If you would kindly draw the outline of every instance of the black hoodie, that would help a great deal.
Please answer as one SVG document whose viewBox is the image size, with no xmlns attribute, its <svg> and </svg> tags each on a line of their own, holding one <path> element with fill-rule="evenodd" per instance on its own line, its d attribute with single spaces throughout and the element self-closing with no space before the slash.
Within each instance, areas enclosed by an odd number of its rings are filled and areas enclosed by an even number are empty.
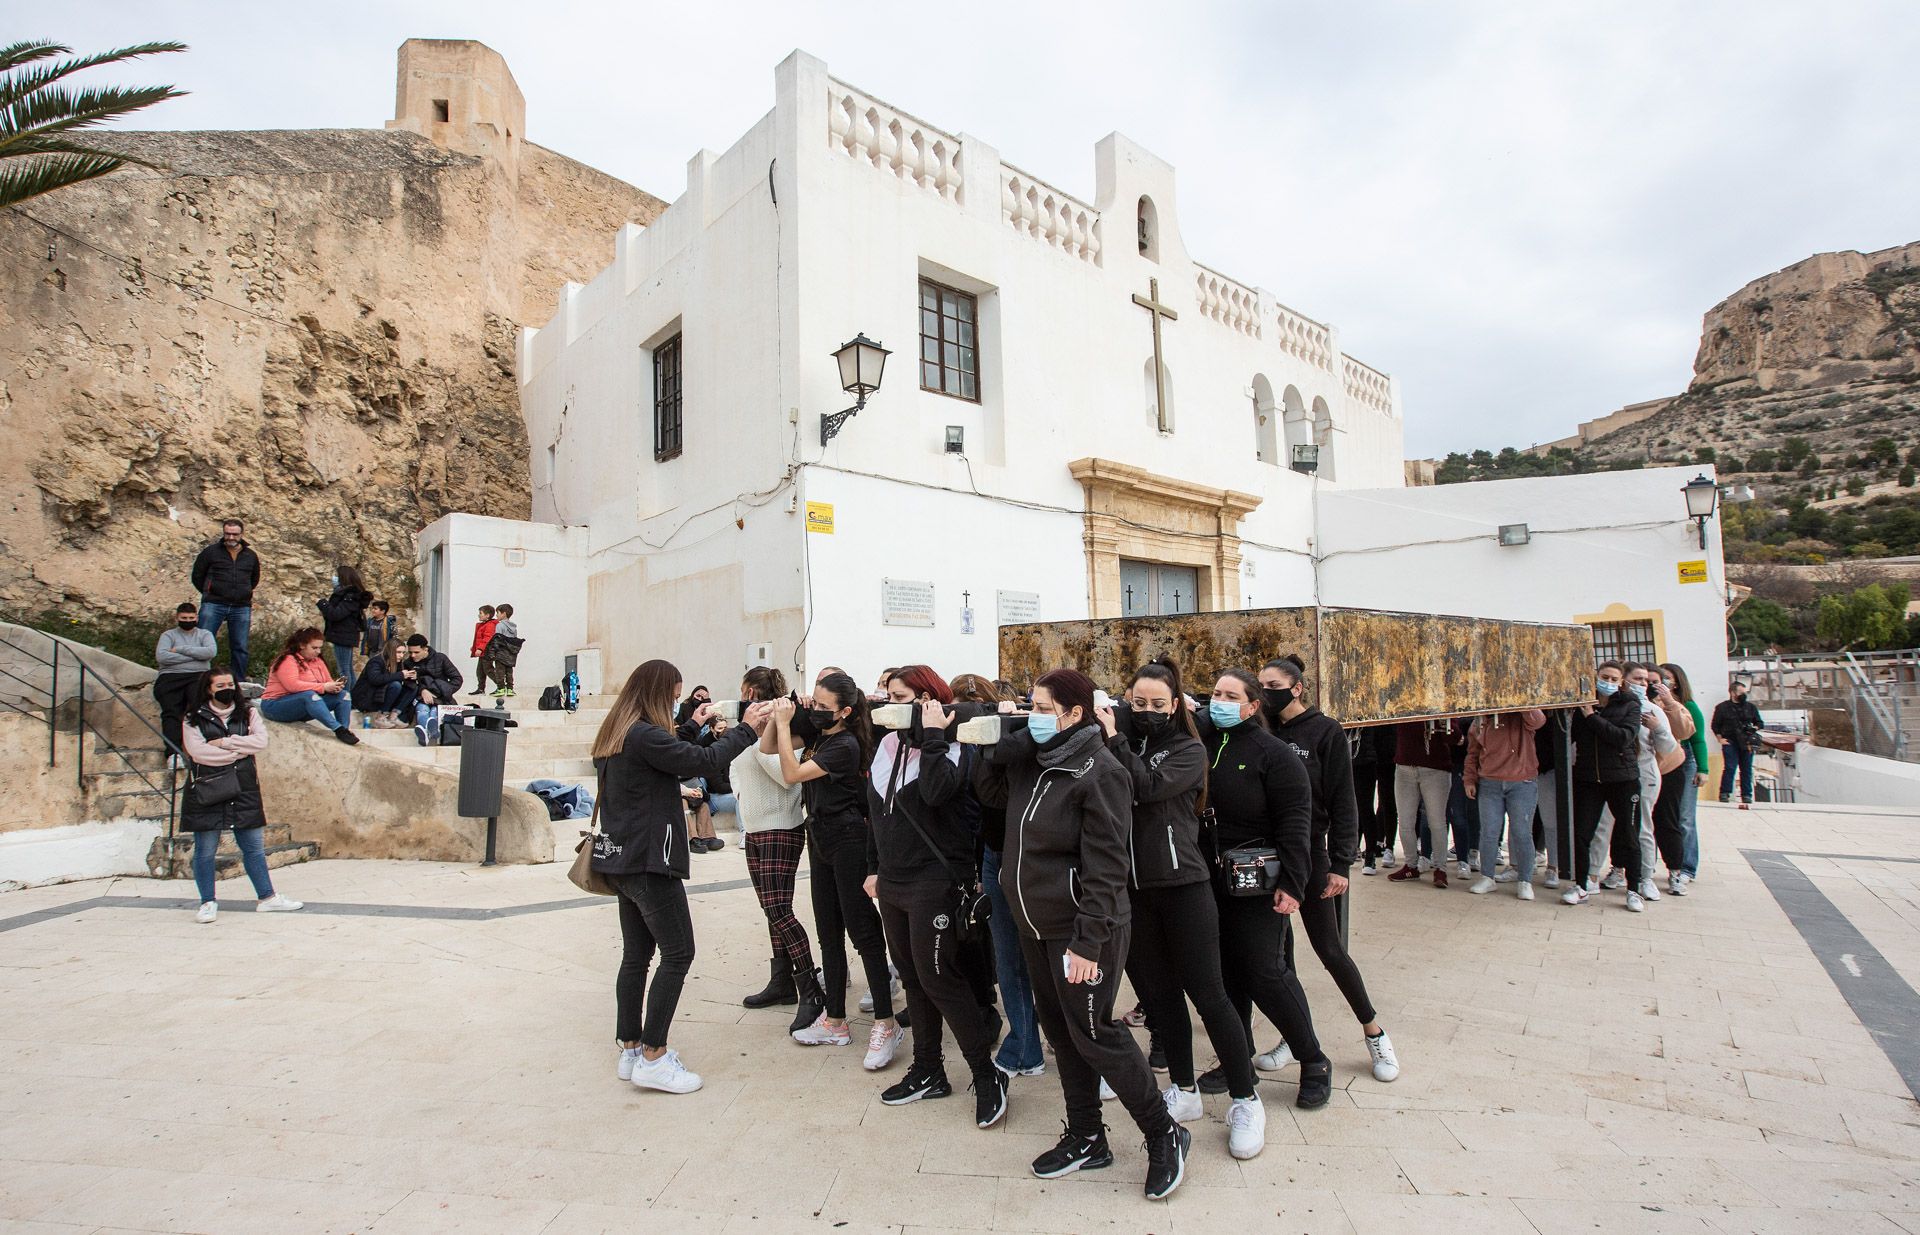
<svg viewBox="0 0 1920 1235">
<path fill-rule="evenodd" d="M 1604 701 L 1591 714 L 1575 711 L 1572 720 L 1575 754 L 1573 775 L 1575 782 L 1598 783 L 1638 782 L 1640 774 L 1638 761 L 1641 705 L 1639 699 L 1623 686 L 1615 694 Z"/>
<path fill-rule="evenodd" d="M 1354 791 L 1350 748 L 1344 728 L 1311 705 L 1291 722 L 1275 718 L 1274 733 L 1300 757 L 1308 773 L 1312 794 L 1312 818 L 1313 884 L 1317 884 L 1327 872 L 1348 878 L 1358 845 L 1358 812 Z"/>
<path fill-rule="evenodd" d="M 1013 731 L 985 749 L 974 780 L 982 802 L 1007 807 L 1004 863 L 1001 878 L 1018 928 L 1026 937 L 1038 940 L 1067 940 L 1070 950 L 1084 959 L 1097 958 L 1116 928 L 1130 923 L 1128 841 L 1131 834 L 1132 783 L 1126 772 L 1106 749 L 1099 724 L 1088 721 L 1039 746 L 1025 730 Z"/>
<path fill-rule="evenodd" d="M 974 880 L 978 809 L 971 800 L 969 748 L 962 747 L 958 763 L 949 758 L 951 746 L 945 728 L 922 732 L 916 741 L 913 732 L 897 732 L 898 744 L 884 780 L 870 777 L 867 783 L 869 826 L 867 837 L 867 872 L 898 882 L 930 881 L 957 882 L 955 873 L 971 887 Z M 918 751 L 916 776 L 902 785 L 913 750 Z M 923 831 L 939 852 L 920 838 Z"/>
<path fill-rule="evenodd" d="M 1130 776 L 1133 802 L 1130 858 L 1133 886 L 1143 888 L 1183 886 L 1208 880 L 1209 869 L 1199 843 L 1199 821 L 1194 807 L 1205 783 L 1206 753 L 1199 740 L 1181 729 L 1171 727 L 1159 737 L 1131 741 L 1122 733 L 1107 739 L 1107 748 Z"/>
<path fill-rule="evenodd" d="M 1216 847 L 1221 851 L 1260 842 L 1277 850 L 1281 866 L 1280 888 L 1303 902 L 1313 873 L 1311 779 L 1300 757 L 1258 720 L 1246 720 L 1224 731 L 1202 722 L 1201 729 L 1209 761 L 1209 803 L 1216 815 Z"/>
</svg>

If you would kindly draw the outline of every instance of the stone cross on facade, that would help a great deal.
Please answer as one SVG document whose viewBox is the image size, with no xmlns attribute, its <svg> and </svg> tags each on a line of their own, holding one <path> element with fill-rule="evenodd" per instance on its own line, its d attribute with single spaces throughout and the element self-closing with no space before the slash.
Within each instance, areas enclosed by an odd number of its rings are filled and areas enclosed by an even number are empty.
<svg viewBox="0 0 1920 1235">
<path fill-rule="evenodd" d="M 1168 411 L 1167 377 L 1162 356 L 1161 319 L 1177 320 L 1177 312 L 1159 301 L 1158 278 L 1150 278 L 1150 293 L 1145 297 L 1134 293 L 1132 299 L 1135 304 L 1149 311 L 1152 326 L 1153 354 L 1158 428 L 1161 433 L 1171 432 Z"/>
</svg>

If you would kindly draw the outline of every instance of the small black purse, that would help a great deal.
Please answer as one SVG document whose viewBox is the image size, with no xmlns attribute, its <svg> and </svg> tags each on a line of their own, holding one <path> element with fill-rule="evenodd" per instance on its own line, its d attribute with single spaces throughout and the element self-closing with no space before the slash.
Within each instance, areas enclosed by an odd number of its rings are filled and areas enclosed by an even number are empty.
<svg viewBox="0 0 1920 1235">
<path fill-rule="evenodd" d="M 1238 897 L 1263 897 L 1271 895 L 1279 885 L 1280 867 L 1277 850 L 1263 845 L 1249 845 L 1226 850 L 1219 859 L 1219 866 L 1226 895 Z"/>
<path fill-rule="evenodd" d="M 228 765 L 205 773 L 195 769 L 191 776 L 185 793 L 186 805 L 192 809 L 206 809 L 222 805 L 238 797 L 242 793 L 237 765 Z"/>
<path fill-rule="evenodd" d="M 979 887 L 977 878 L 965 878 L 955 872 L 944 856 L 902 801 L 896 799 L 895 808 L 908 822 L 954 883 L 955 907 L 951 923 L 959 938 L 968 942 L 976 941 L 989 932 L 992 913 L 991 899 Z M 944 929 L 937 921 L 936 928 Z"/>
</svg>

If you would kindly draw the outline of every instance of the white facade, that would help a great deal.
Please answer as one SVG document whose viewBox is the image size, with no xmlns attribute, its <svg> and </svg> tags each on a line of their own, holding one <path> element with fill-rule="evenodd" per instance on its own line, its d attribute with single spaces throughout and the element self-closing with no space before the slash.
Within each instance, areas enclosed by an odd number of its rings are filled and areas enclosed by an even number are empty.
<svg viewBox="0 0 1920 1235">
<path fill-rule="evenodd" d="M 1391 379 L 1343 353 L 1337 331 L 1193 260 L 1181 239 L 1173 168 L 1116 133 L 1096 146 L 1092 195 L 1084 201 L 1005 163 L 982 139 L 941 130 L 830 77 L 823 62 L 797 52 L 777 68 L 775 108 L 722 156 L 703 151 L 690 160 L 687 191 L 649 228 L 625 227 L 613 239 L 613 262 L 586 286 L 568 285 L 549 324 L 523 332 L 519 359 L 537 525 L 449 516 L 421 535 L 421 566 L 438 640 L 459 643 L 477 603 L 511 600 L 522 614 L 521 692 L 558 678 L 563 656 L 583 646 L 600 650 L 611 689 L 640 661 L 657 655 L 724 692 L 752 662 L 804 673 L 840 663 L 865 680 L 889 663 L 926 662 L 948 673 L 995 671 L 1001 593 L 1035 597 L 1041 621 L 1119 614 L 1127 560 L 1182 567 L 1183 609 L 1332 604 L 1562 620 L 1577 616 L 1549 579 L 1582 575 L 1580 544 L 1547 536 L 1523 551 L 1432 552 L 1430 518 L 1490 534 L 1504 485 L 1404 490 L 1400 393 Z M 921 279 L 975 296 L 978 401 L 921 389 Z M 1644 488 L 1646 474 L 1547 482 L 1538 499 L 1557 509 L 1599 484 L 1609 518 L 1671 524 L 1681 496 Z M 850 405 L 831 353 L 859 332 L 893 349 L 881 390 L 823 448 L 821 419 Z M 655 459 L 655 350 L 679 338 L 684 446 L 676 458 Z M 1163 427 L 1154 375 L 1153 317 L 1137 302 L 1156 287 L 1169 392 Z M 915 625 L 885 619 L 888 580 L 932 605 Z M 1722 626 L 1717 608 L 1685 642 L 1703 663 Z M 1291 446 L 1319 445 L 1318 474 L 1293 470 Z M 807 530 L 812 514 L 831 507 L 831 533 Z M 1404 562 L 1353 550 L 1406 545 Z M 950 425 L 964 432 L 964 454 L 945 451 Z M 507 548 L 525 548 L 526 563 L 505 566 Z"/>
</svg>

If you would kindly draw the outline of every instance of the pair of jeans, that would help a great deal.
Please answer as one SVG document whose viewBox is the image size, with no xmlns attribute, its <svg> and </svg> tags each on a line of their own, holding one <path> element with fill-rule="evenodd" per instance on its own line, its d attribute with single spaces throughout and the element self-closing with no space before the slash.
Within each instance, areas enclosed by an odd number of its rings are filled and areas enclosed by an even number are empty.
<svg viewBox="0 0 1920 1235">
<path fill-rule="evenodd" d="M 1698 814 L 1697 810 L 1699 791 L 1698 776 L 1705 770 L 1692 761 L 1690 751 L 1689 758 L 1690 772 L 1685 782 L 1681 799 L 1682 847 L 1682 858 L 1680 870 L 1691 878 L 1697 877 L 1699 862 Z"/>
<path fill-rule="evenodd" d="M 1723 802 L 1731 796 L 1736 768 L 1738 772 L 1741 802 L 1752 802 L 1753 752 L 1749 749 L 1744 749 L 1733 743 L 1722 743 L 1723 769 L 1720 783 L 1719 796 Z"/>
<path fill-rule="evenodd" d="M 231 667 L 237 681 L 246 679 L 249 662 L 248 652 L 251 618 L 251 606 L 233 606 L 211 601 L 203 596 L 198 615 L 199 628 L 214 634 L 217 639 L 220 625 L 227 625 Z"/>
<path fill-rule="evenodd" d="M 945 879 L 898 881 L 882 876 L 877 883 L 879 910 L 889 951 L 897 969 L 912 1022 L 913 1064 L 924 1071 L 941 1072 L 943 1025 L 951 1031 L 970 1072 L 977 1077 L 987 1076 L 994 1043 L 966 970 L 965 948 L 954 917 L 957 900 L 955 885 Z"/>
<path fill-rule="evenodd" d="M 1308 1064 L 1324 1062 L 1327 1058 L 1317 1039 L 1308 1002 L 1291 963 L 1290 926 L 1287 916 L 1275 912 L 1270 896 L 1228 897 L 1214 888 L 1221 933 L 1222 969 L 1227 991 L 1241 1017 L 1248 1041 L 1252 1042 L 1251 1009 L 1256 1006 L 1279 1029 L 1297 1060 Z"/>
<path fill-rule="evenodd" d="M 1653 818 L 1655 839 L 1661 859 L 1671 873 L 1693 873 L 1687 866 L 1689 835 L 1693 834 L 1694 861 L 1697 861 L 1697 835 L 1690 826 L 1691 801 L 1696 765 L 1691 748 L 1686 748 L 1686 758 L 1681 765 L 1663 776 Z"/>
<path fill-rule="evenodd" d="M 1143 1134 L 1150 1138 L 1167 1134 L 1173 1123 L 1155 1077 L 1131 1032 L 1111 1016 L 1128 952 L 1129 926 L 1117 924 L 1093 960 L 1098 968 L 1094 982 L 1069 984 L 1063 971 L 1069 940 L 1021 939 L 1023 955 L 1034 982 L 1036 1015 L 1045 1037 L 1052 1045 L 1066 1108 L 1068 1130 L 1079 1137 L 1096 1137 L 1105 1130 L 1098 1084 L 1104 1078 Z"/>
<path fill-rule="evenodd" d="M 1032 985 L 1028 974 L 1010 904 L 1001 884 L 1002 854 L 998 849 L 984 848 L 982 860 L 982 883 L 992 905 L 991 933 L 1002 1008 L 1008 1030 L 996 1056 L 996 1063 L 1009 1072 L 1029 1071 L 1044 1065 L 1043 1047 L 1037 1023 Z"/>
<path fill-rule="evenodd" d="M 381 710 L 387 712 L 396 711 L 400 700 L 406 688 L 404 681 L 391 681 L 382 689 L 382 699 Z"/>
<path fill-rule="evenodd" d="M 1535 778 L 1536 794 L 1536 806 L 1542 825 L 1549 870 L 1560 876 L 1567 873 L 1562 865 L 1559 806 L 1558 774 L 1553 771 L 1543 771 Z"/>
<path fill-rule="evenodd" d="M 648 1048 L 666 1047 L 673 1017 L 695 953 L 693 928 L 683 880 L 669 874 L 639 873 L 607 876 L 618 893 L 619 918 L 624 952 L 616 980 L 616 1040 L 623 1043 L 637 1041 Z M 646 980 L 657 950 L 661 962 L 649 989 Z"/>
<path fill-rule="evenodd" d="M 1187 1089 L 1195 1084 L 1191 1021 L 1187 1009 L 1189 998 L 1200 1014 L 1235 1099 L 1254 1096 L 1256 1080 L 1251 1063 L 1252 1051 L 1243 1022 L 1226 990 L 1221 958 L 1218 913 L 1208 881 L 1171 887 L 1135 888 L 1131 893 L 1133 935 L 1125 970 L 1142 1002 L 1153 1038 L 1165 1052 L 1170 1082 Z"/>
<path fill-rule="evenodd" d="M 1420 853 L 1418 831 L 1420 811 L 1424 804 L 1433 843 L 1432 854 L 1434 865 L 1443 865 L 1446 857 L 1443 825 L 1437 822 L 1445 819 L 1451 780 L 1450 773 L 1445 770 L 1398 764 L 1394 771 L 1394 792 L 1404 860 L 1417 863 Z"/>
<path fill-rule="evenodd" d="M 259 826 L 233 830 L 235 843 L 241 855 L 243 866 L 259 899 L 266 900 L 274 895 L 264 852 L 264 829 Z M 223 829 L 194 832 L 192 869 L 201 903 L 216 901 L 215 878 L 216 854 Z"/>
<path fill-rule="evenodd" d="M 1533 823 L 1538 791 L 1537 780 L 1510 781 L 1480 778 L 1476 791 L 1481 825 L 1478 845 L 1481 855 L 1480 874 L 1489 878 L 1495 875 L 1503 830 L 1508 834 L 1509 864 L 1524 882 L 1532 883 L 1535 860 Z"/>
<path fill-rule="evenodd" d="M 299 723 L 309 720 L 317 720 L 331 731 L 350 726 L 351 700 L 345 691 L 324 695 L 311 691 L 304 691 L 295 694 L 260 700 L 257 706 L 268 720 L 283 723 Z"/>
<path fill-rule="evenodd" d="M 337 645 L 333 645 L 338 673 L 344 684 L 344 691 L 350 699 L 357 679 L 354 664 L 354 655 L 355 649 L 353 645 Z"/>
<path fill-rule="evenodd" d="M 892 1018 L 891 980 L 885 942 L 879 914 L 864 888 L 866 869 L 864 837 L 844 839 L 830 850 L 824 850 L 810 834 L 808 848 L 811 875 L 810 890 L 816 926 L 815 935 L 821 957 L 826 1017 L 837 1022 L 845 1019 L 849 967 L 846 946 L 849 936 L 862 962 L 874 1004 L 873 1017 L 876 1022 Z"/>
</svg>

